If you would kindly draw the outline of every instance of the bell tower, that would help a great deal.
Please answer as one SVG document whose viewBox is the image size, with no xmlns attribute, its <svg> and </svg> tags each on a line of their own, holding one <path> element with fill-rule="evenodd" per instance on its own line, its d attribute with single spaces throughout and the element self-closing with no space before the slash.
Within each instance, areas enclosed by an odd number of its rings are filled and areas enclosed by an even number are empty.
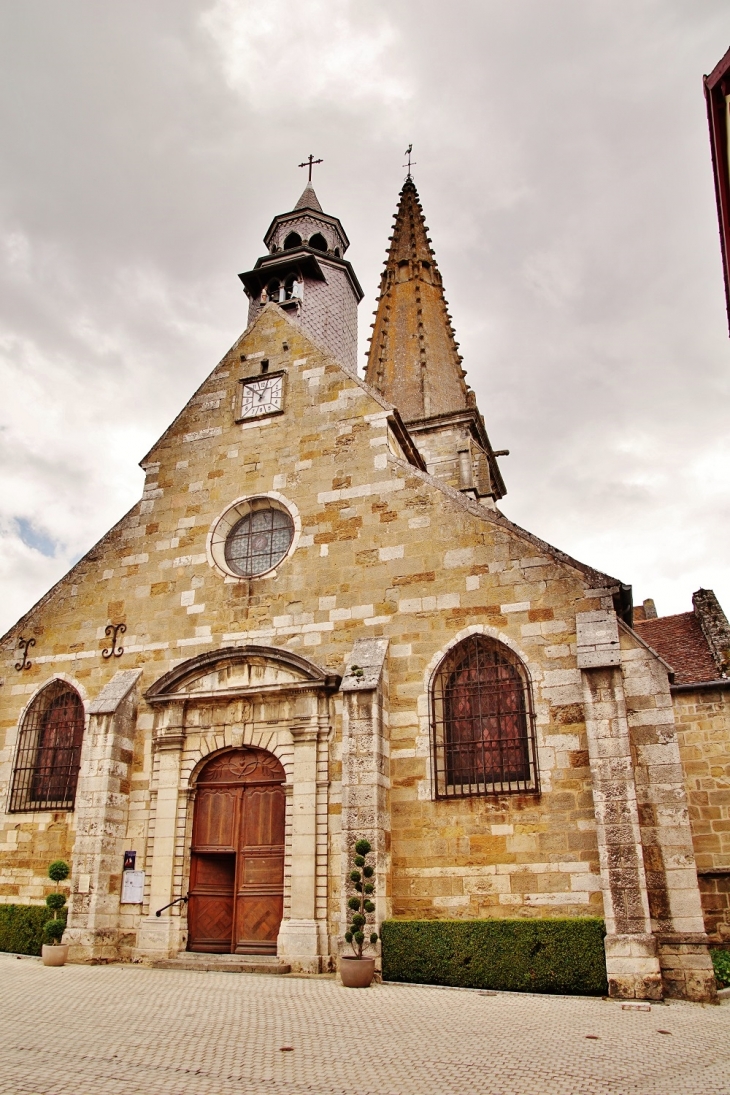
<svg viewBox="0 0 730 1095">
<path fill-rule="evenodd" d="M 409 172 L 402 189 L 380 288 L 366 371 L 366 381 L 397 407 L 431 474 L 446 481 L 449 485 L 491 505 L 507 492 L 497 462 L 497 453 L 492 449 L 474 392 L 468 387 L 443 290 L 443 285 L 416 188 Z"/>
<path fill-rule="evenodd" d="M 355 372 L 357 365 L 357 306 L 364 295 L 351 264 L 343 257 L 350 244 L 340 220 L 323 212 L 310 179 L 292 211 L 275 216 L 264 238 L 268 253 L 257 260 L 253 269 L 239 275 L 249 300 L 248 323 L 252 322 L 267 303 L 273 302 L 286 311 L 342 364 Z"/>
</svg>

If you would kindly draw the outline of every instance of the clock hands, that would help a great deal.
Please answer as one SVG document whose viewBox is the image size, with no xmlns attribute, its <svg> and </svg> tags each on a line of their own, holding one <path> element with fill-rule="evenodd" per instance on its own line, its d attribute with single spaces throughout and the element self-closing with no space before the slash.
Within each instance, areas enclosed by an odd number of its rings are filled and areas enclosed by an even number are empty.
<svg viewBox="0 0 730 1095">
<path fill-rule="evenodd" d="M 281 378 L 268 378 L 263 380 L 249 382 L 245 385 L 242 409 L 242 417 L 257 417 L 282 411 L 281 402 L 282 393 Z"/>
</svg>

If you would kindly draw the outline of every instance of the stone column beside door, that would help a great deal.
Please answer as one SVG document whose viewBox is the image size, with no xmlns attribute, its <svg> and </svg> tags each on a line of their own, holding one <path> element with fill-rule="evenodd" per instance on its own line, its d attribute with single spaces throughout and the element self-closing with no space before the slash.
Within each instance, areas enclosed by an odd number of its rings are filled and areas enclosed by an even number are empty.
<svg viewBox="0 0 730 1095">
<path fill-rule="evenodd" d="M 318 915 L 317 880 L 325 864 L 318 861 L 318 817 L 323 803 L 326 812 L 327 782 L 319 779 L 322 750 L 326 751 L 329 732 L 328 697 L 312 693 L 313 710 L 309 718 L 303 717 L 299 725 L 291 725 L 290 730 L 294 746 L 291 804 L 290 892 L 288 914 L 281 924 L 277 944 L 277 954 L 289 964 L 295 972 L 318 973 L 322 971 L 327 951 L 326 919 Z"/>
<path fill-rule="evenodd" d="M 290 915 L 282 922 L 277 943 L 277 954 L 288 961 L 292 968 L 300 972 L 320 972 L 320 939 L 315 914 L 316 872 L 316 830 L 317 756 L 318 730 L 317 726 L 291 727 L 294 744 L 293 781 L 291 796 L 291 840 Z"/>
<path fill-rule="evenodd" d="M 171 957 L 183 948 L 183 924 L 178 906 L 166 909 L 159 918 L 155 914 L 179 895 L 174 892 L 174 875 L 177 845 L 177 822 L 182 752 L 185 739 L 185 702 L 172 702 L 159 709 L 153 742 L 155 755 L 153 792 L 147 860 L 149 892 L 148 915 L 141 921 L 138 936 L 137 952 L 140 956 Z"/>
<path fill-rule="evenodd" d="M 142 670 L 124 670 L 117 673 L 90 705 L 83 762 L 79 775 L 76 799 L 76 838 L 73 850 L 68 925 L 64 935 L 72 962 L 119 960 L 123 934 L 120 928 L 120 887 L 129 805 L 130 778 L 134 747 L 138 698 L 136 685 Z"/>
<path fill-rule="evenodd" d="M 347 659 L 345 673 L 340 688 L 344 700 L 342 762 L 341 922 L 340 947 L 351 952 L 343 937 L 348 919 L 347 897 L 352 891 L 349 881 L 350 859 L 355 842 L 363 837 L 373 846 L 375 864 L 375 919 L 377 930 L 391 912 L 391 812 L 390 789 L 390 744 L 387 714 L 388 708 L 387 639 L 357 639 Z"/>
</svg>

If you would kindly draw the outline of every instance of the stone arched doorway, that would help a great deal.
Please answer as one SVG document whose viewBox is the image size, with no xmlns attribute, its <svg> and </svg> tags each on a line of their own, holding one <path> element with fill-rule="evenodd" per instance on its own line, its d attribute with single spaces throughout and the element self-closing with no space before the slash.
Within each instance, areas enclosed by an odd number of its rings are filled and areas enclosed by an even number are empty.
<svg viewBox="0 0 730 1095">
<path fill-rule="evenodd" d="M 275 954 L 283 910 L 285 823 L 284 769 L 274 754 L 254 747 L 231 750 L 212 758 L 200 771 L 196 784 L 191 855 L 188 913 L 188 949 L 194 951 L 247 954 Z"/>
</svg>

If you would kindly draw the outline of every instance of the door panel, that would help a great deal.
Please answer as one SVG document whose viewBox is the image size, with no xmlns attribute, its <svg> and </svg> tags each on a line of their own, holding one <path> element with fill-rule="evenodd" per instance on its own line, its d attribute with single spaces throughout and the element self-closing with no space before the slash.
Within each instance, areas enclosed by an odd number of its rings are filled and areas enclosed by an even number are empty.
<svg viewBox="0 0 730 1095">
<path fill-rule="evenodd" d="M 234 788 L 201 787 L 196 800 L 193 845 L 196 850 L 213 849 L 236 851 L 236 843 L 237 801 L 240 795 L 240 789 Z"/>
<path fill-rule="evenodd" d="M 280 855 L 251 855 L 247 856 L 243 862 L 241 885 L 243 891 L 258 887 L 273 888 L 275 892 L 280 888 L 283 881 L 283 863 Z"/>
<path fill-rule="evenodd" d="M 241 831 L 241 850 L 259 847 L 283 847 L 285 830 L 284 790 L 281 786 L 248 787 L 245 792 L 244 807 Z"/>
<path fill-rule="evenodd" d="M 276 943 L 283 912 L 283 895 L 247 895 L 236 902 L 238 936 L 234 953 L 269 954 L 276 954 Z"/>
<path fill-rule="evenodd" d="M 276 756 L 254 748 L 232 751 L 214 758 L 201 773 L 194 810 L 188 916 L 190 950 L 260 954 L 275 954 L 277 937 L 283 913 L 283 889 L 285 816 L 284 771 Z"/>
<path fill-rule="evenodd" d="M 244 792 L 239 856 L 235 927 L 235 949 L 237 953 L 275 953 L 277 937 L 283 910 L 284 827 L 285 817 L 285 798 L 282 786 L 248 787 Z"/>
<path fill-rule="evenodd" d="M 191 879 L 188 909 L 189 949 L 199 951 L 225 953 L 231 950 L 233 920 L 234 916 L 236 856 L 232 854 L 203 854 L 194 852 L 191 861 Z"/>
</svg>

